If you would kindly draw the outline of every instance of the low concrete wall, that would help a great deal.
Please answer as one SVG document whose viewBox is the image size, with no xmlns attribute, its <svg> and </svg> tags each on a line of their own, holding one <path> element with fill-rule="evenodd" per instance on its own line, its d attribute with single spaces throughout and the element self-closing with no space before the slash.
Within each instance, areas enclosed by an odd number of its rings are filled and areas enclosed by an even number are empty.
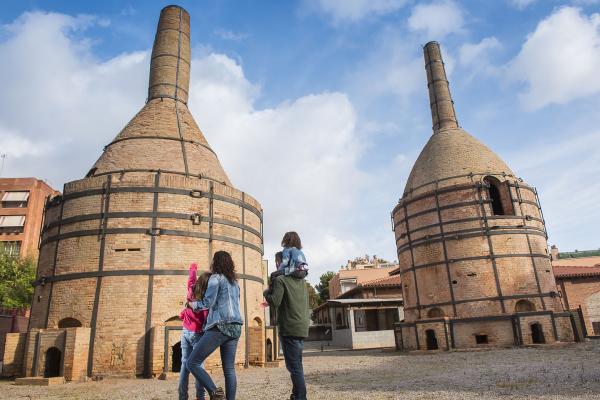
<svg viewBox="0 0 600 400">
<path fill-rule="evenodd" d="M 379 331 L 374 331 L 352 332 L 352 348 L 355 349 L 376 348 L 391 347 L 395 347 L 395 343 L 394 330 L 383 330 Z"/>
<path fill-rule="evenodd" d="M 350 328 L 344 329 L 337 329 L 332 331 L 332 346 L 337 347 L 352 348 L 352 332 Z"/>
</svg>

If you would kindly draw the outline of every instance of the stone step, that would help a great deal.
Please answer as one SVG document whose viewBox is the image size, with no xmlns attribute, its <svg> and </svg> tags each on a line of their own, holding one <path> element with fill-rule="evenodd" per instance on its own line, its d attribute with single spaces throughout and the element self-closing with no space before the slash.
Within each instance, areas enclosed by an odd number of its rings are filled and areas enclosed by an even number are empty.
<svg viewBox="0 0 600 400">
<path fill-rule="evenodd" d="M 63 384 L 65 383 L 64 377 L 53 377 L 49 378 L 39 377 L 25 377 L 23 378 L 18 378 L 14 381 L 16 385 L 22 385 L 45 386 L 51 386 Z"/>
</svg>

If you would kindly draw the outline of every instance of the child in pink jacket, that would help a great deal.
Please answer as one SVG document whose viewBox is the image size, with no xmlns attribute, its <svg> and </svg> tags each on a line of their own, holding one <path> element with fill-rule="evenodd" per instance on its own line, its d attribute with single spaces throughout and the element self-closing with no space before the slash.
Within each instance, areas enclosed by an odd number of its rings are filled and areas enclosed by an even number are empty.
<svg viewBox="0 0 600 400">
<path fill-rule="evenodd" d="M 187 303 L 203 298 L 211 275 L 209 272 L 204 272 L 197 279 L 197 263 L 191 263 L 189 270 L 189 275 L 187 285 L 186 307 L 181 311 L 180 315 L 183 325 L 181 343 L 181 367 L 179 381 L 179 400 L 188 400 L 188 395 L 189 371 L 186 366 L 187 357 L 191 352 L 194 346 L 203 334 L 203 329 L 208 313 L 207 309 L 196 311 L 187 306 Z M 196 380 L 196 399 L 200 400 L 204 400 L 204 389 Z"/>
</svg>

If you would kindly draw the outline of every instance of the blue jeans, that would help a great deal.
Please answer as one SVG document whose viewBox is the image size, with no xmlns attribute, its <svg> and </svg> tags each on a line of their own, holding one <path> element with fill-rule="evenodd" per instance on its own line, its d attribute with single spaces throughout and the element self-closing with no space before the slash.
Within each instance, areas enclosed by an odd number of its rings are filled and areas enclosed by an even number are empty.
<svg viewBox="0 0 600 400">
<path fill-rule="evenodd" d="M 304 338 L 289 336 L 281 336 L 281 341 L 286 367 L 290 374 L 293 387 L 292 392 L 294 400 L 306 400 L 307 396 L 302 360 L 302 354 L 304 342 Z"/>
<path fill-rule="evenodd" d="M 235 358 L 237 346 L 239 338 L 232 338 L 223 334 L 215 327 L 205 332 L 201 339 L 197 342 L 187 360 L 187 367 L 192 374 L 200 384 L 212 394 L 217 388 L 213 381 L 203 367 L 204 361 L 219 347 L 225 380 L 225 391 L 227 400 L 235 400 L 237 384 L 235 369 Z"/>
<path fill-rule="evenodd" d="M 188 400 L 189 371 L 186 365 L 187 360 L 194 347 L 202 336 L 202 333 L 196 333 L 183 328 L 182 333 L 181 342 L 181 368 L 179 378 L 179 387 L 178 385 L 179 400 Z M 204 389 L 197 379 L 195 383 L 196 394 L 196 398 L 203 400 L 204 398 Z"/>
</svg>

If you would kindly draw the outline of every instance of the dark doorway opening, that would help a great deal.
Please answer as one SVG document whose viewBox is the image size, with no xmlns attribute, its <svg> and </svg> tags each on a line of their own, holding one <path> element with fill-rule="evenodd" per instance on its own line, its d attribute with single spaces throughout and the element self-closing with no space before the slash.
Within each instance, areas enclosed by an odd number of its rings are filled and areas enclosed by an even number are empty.
<svg viewBox="0 0 600 400">
<path fill-rule="evenodd" d="M 60 376 L 61 364 L 62 354 L 60 350 L 55 347 L 50 347 L 46 352 L 44 370 L 44 377 L 47 378 L 56 377 Z"/>
<path fill-rule="evenodd" d="M 485 334 L 479 334 L 475 335 L 476 344 L 488 344 L 488 336 Z"/>
<path fill-rule="evenodd" d="M 60 320 L 58 324 L 58 328 L 67 328 L 78 327 L 82 327 L 82 325 L 80 321 L 76 319 L 72 318 L 65 318 L 61 320 Z"/>
<path fill-rule="evenodd" d="M 270 339 L 267 339 L 266 342 L 266 361 L 268 362 L 272 362 L 273 360 L 273 354 L 272 343 Z"/>
<path fill-rule="evenodd" d="M 514 215 L 514 209 L 510 192 L 510 186 L 508 181 L 501 182 L 496 178 L 492 176 L 488 176 L 484 178 L 484 180 L 488 187 L 487 191 L 488 193 L 488 198 L 491 202 L 491 206 L 493 215 Z"/>
<path fill-rule="evenodd" d="M 436 350 L 439 348 L 436 336 L 435 331 L 431 329 L 429 329 L 425 331 L 426 335 L 426 340 L 427 350 Z"/>
<path fill-rule="evenodd" d="M 545 343 L 545 339 L 541 324 L 537 323 L 535 323 L 531 325 L 531 332 L 532 340 L 534 344 L 541 344 Z"/>
<path fill-rule="evenodd" d="M 174 372 L 180 372 L 181 368 L 181 361 L 182 355 L 181 348 L 181 344 L 182 343 L 178 342 L 173 346 L 172 345 L 172 350 L 171 371 Z"/>
</svg>

